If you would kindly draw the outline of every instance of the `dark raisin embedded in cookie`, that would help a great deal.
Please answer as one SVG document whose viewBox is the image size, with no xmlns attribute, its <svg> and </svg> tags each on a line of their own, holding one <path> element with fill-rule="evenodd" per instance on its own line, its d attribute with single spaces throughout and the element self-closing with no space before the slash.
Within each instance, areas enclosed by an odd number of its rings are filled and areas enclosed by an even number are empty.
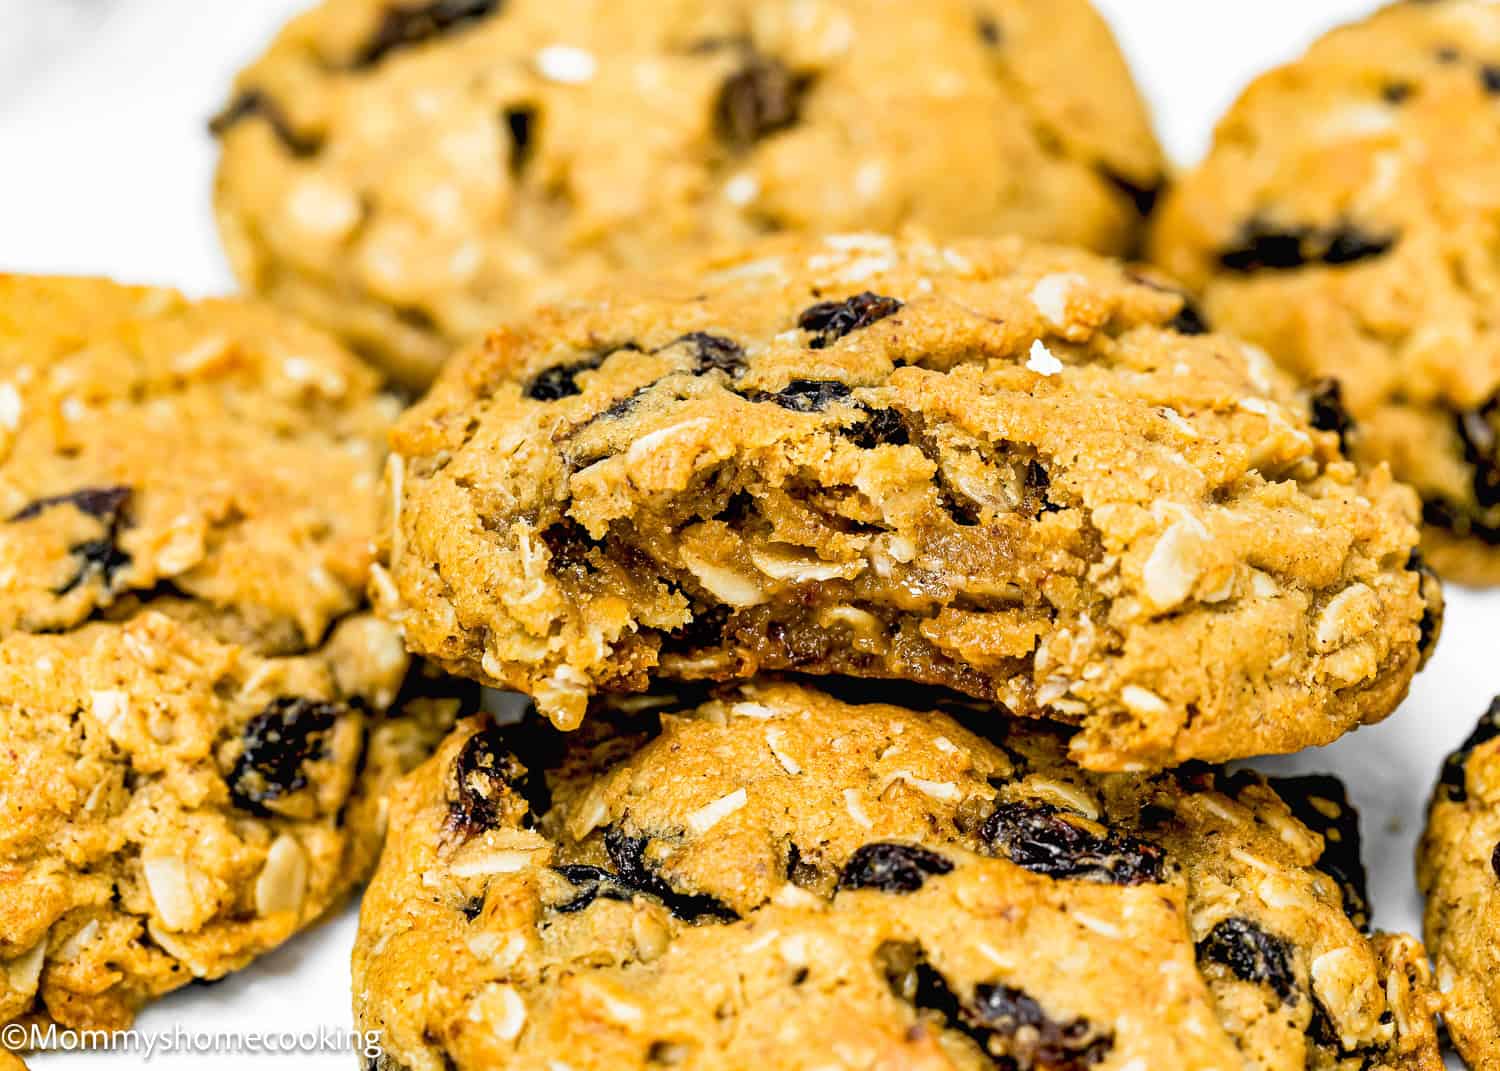
<svg viewBox="0 0 1500 1071">
<path fill-rule="evenodd" d="M 1001 1066 L 1027 1067 L 1042 1071 L 1084 1071 L 1103 1061 L 1114 1047 L 1113 1033 L 1100 1030 L 1082 1018 L 1060 1021 L 1050 1016 L 1036 1000 L 1020 989 L 998 984 L 979 984 L 975 988 L 973 1000 L 965 1011 L 972 1022 L 989 1033 L 987 1051 L 1002 1060 Z"/>
<path fill-rule="evenodd" d="M 243 811 L 266 818 L 272 813 L 266 804 L 302 790 L 309 784 L 305 765 L 324 756 L 327 740 L 338 719 L 347 712 L 347 708 L 339 704 L 296 697 L 281 697 L 272 701 L 246 725 L 242 735 L 243 748 L 226 779 L 232 800 Z"/>
<path fill-rule="evenodd" d="M 1348 451 L 1356 425 L 1343 402 L 1342 388 L 1338 380 L 1331 377 L 1324 377 L 1312 382 L 1307 389 L 1311 423 L 1318 430 L 1337 433 L 1342 450 Z"/>
<path fill-rule="evenodd" d="M 844 430 L 845 436 L 863 448 L 870 449 L 884 445 L 902 446 L 910 443 L 910 433 L 904 417 L 896 409 L 885 408 L 876 410 L 868 410 L 867 420 Z"/>
<path fill-rule="evenodd" d="M 645 854 L 651 838 L 646 836 L 632 837 L 614 825 L 605 831 L 604 845 L 613 870 L 588 865 L 572 864 L 555 867 L 556 871 L 574 885 L 584 889 L 580 895 L 554 909 L 566 913 L 575 913 L 589 906 L 597 899 L 628 899 L 632 893 L 646 895 L 659 901 L 677 918 L 686 922 L 696 922 L 706 919 L 721 922 L 737 921 L 739 914 L 710 894 L 678 892 L 646 861 Z"/>
<path fill-rule="evenodd" d="M 1095 823 L 1042 802 L 1029 800 L 999 804 L 984 824 L 979 835 L 988 849 L 1031 871 L 1058 879 L 1080 879 L 1120 885 L 1132 885 L 1161 882 L 1164 876 L 1165 856 L 1161 848 L 1144 841 L 1105 829 Z"/>
<path fill-rule="evenodd" d="M 535 143 L 538 112 L 533 105 L 515 105 L 504 110 L 503 119 L 510 143 L 509 170 L 514 175 L 521 175 L 532 157 Z"/>
<path fill-rule="evenodd" d="M 755 396 L 754 401 L 770 401 L 786 409 L 803 413 L 821 412 L 831 404 L 847 400 L 852 392 L 848 385 L 837 381 L 795 379 L 779 392 Z"/>
<path fill-rule="evenodd" d="M 69 505 L 90 516 L 112 525 L 117 521 L 128 504 L 132 495 L 131 488 L 120 486 L 90 487 L 36 500 L 28 504 L 10 518 L 12 523 L 32 519 L 55 507 Z"/>
<path fill-rule="evenodd" d="M 374 33 L 359 51 L 355 62 L 357 67 L 371 67 L 392 53 L 460 30 L 501 10 L 506 0 L 434 0 L 424 3 L 394 3 L 386 9 Z"/>
<path fill-rule="evenodd" d="M 264 119 L 283 146 L 295 157 L 311 157 L 321 149 L 321 139 L 300 133 L 292 124 L 279 104 L 262 90 L 252 88 L 240 92 L 219 112 L 211 118 L 208 125 L 210 133 L 216 137 L 222 137 L 240 123 L 252 118 Z"/>
<path fill-rule="evenodd" d="M 793 125 L 799 117 L 802 97 L 809 83 L 796 77 L 780 60 L 747 50 L 743 66 L 726 80 L 720 92 L 716 109 L 717 126 L 721 138 L 729 145 L 743 151 L 761 139 Z"/>
<path fill-rule="evenodd" d="M 468 837 L 499 826 L 517 805 L 518 796 L 513 793 L 527 772 L 512 754 L 498 727 L 491 725 L 468 738 L 454 761 L 445 828 L 457 836 Z"/>
<path fill-rule="evenodd" d="M 1363 932 L 1368 932 L 1371 918 L 1366 871 L 1362 859 L 1359 813 L 1350 803 L 1345 785 L 1336 777 L 1321 774 L 1287 778 L 1270 778 L 1267 783 L 1287 805 L 1297 819 L 1324 838 L 1324 849 L 1316 865 L 1339 884 L 1346 914 Z"/>
<path fill-rule="evenodd" d="M 1170 324 L 1171 328 L 1181 334 L 1193 336 L 1207 334 L 1211 329 L 1200 307 L 1191 299 L 1184 297 L 1182 308 Z"/>
<path fill-rule="evenodd" d="M 691 347 L 695 356 L 695 371 L 700 374 L 715 370 L 721 371 L 734 378 L 742 375 L 747 366 L 747 358 L 743 348 L 732 340 L 705 332 L 693 332 L 677 340 L 676 344 L 684 344 Z"/>
<path fill-rule="evenodd" d="M 954 864 L 942 855 L 914 845 L 876 841 L 857 850 L 845 866 L 839 880 L 839 887 L 843 889 L 875 889 L 891 893 L 911 893 L 921 888 L 928 877 L 951 873 Z"/>
<path fill-rule="evenodd" d="M 1500 736 L 1500 696 L 1496 696 L 1479 720 L 1475 728 L 1461 746 L 1446 758 L 1440 775 L 1439 784 L 1451 802 L 1463 802 L 1467 800 L 1466 767 L 1473 750 Z"/>
<path fill-rule="evenodd" d="M 1221 251 L 1219 257 L 1220 265 L 1229 271 L 1246 273 L 1267 270 L 1293 270 L 1316 264 L 1342 266 L 1383 255 L 1391 249 L 1397 239 L 1391 235 L 1380 235 L 1365 231 L 1351 221 L 1343 221 L 1329 228 L 1320 228 L 1306 225 L 1280 226 L 1263 217 L 1253 217 L 1243 225 L 1233 245 Z"/>
<path fill-rule="evenodd" d="M 1463 445 L 1465 458 L 1473 471 L 1472 486 L 1476 501 L 1482 507 L 1500 506 L 1500 395 L 1488 400 L 1483 406 L 1458 413 L 1455 418 L 1457 430 Z"/>
<path fill-rule="evenodd" d="M 1127 197 L 1140 217 L 1147 218 L 1153 214 L 1165 189 L 1165 181 L 1160 178 L 1145 185 L 1135 181 L 1114 170 L 1105 168 L 1102 172 L 1106 180 L 1120 192 Z"/>
<path fill-rule="evenodd" d="M 894 314 L 904 306 L 898 299 L 866 291 L 838 302 L 822 302 L 808 308 L 799 315 L 797 326 L 815 336 L 809 344 L 811 349 L 821 349 L 846 336 Z"/>
<path fill-rule="evenodd" d="M 1480 75 L 1481 83 L 1486 93 L 1494 95 L 1500 95 L 1500 65 L 1487 64 L 1481 67 Z"/>
<path fill-rule="evenodd" d="M 1290 948 L 1284 940 L 1268 933 L 1250 920 L 1234 917 L 1219 922 L 1197 946 L 1199 959 L 1223 965 L 1242 981 L 1267 985 L 1284 1001 L 1295 1003 L 1297 985 Z"/>
</svg>

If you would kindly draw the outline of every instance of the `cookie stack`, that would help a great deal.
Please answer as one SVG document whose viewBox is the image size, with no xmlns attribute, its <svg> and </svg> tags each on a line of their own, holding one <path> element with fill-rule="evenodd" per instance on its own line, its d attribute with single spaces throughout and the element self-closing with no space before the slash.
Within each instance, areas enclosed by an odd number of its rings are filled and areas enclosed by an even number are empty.
<svg viewBox="0 0 1500 1071">
<path fill-rule="evenodd" d="M 324 915 L 372 871 L 353 959 L 356 1026 L 381 1038 L 370 1071 L 659 1069 L 1437 1071 L 1439 1014 L 1476 1068 L 1500 1067 L 1494 924 L 1500 917 L 1500 715 L 1493 710 L 1442 773 L 1421 863 L 1437 977 L 1415 938 L 1372 931 L 1357 817 L 1334 777 L 1271 778 L 1223 764 L 1325 744 L 1392 714 L 1439 638 L 1444 606 L 1435 573 L 1487 581 L 1500 525 L 1500 370 L 1488 154 L 1500 138 L 1500 9 L 1471 0 L 1395 5 L 1254 85 L 1224 123 L 1211 156 L 1171 190 L 1149 119 L 1107 26 L 1084 0 L 615 0 L 326 0 L 287 26 L 212 123 L 224 146 L 216 202 L 229 259 L 255 299 L 208 302 L 88 280 L 0 279 L 0 754 L 0 1020 L 120 1029 L 146 1001 L 190 980 L 220 978 Z M 528 696 L 525 717 L 493 717 L 480 687 Z M 1146 250 L 1165 271 L 1111 260 Z"/>
</svg>

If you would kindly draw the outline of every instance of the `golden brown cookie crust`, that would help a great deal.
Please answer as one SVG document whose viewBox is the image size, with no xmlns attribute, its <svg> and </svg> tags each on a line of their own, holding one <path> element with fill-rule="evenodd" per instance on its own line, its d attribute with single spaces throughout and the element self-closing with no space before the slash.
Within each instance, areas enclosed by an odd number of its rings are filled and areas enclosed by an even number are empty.
<svg viewBox="0 0 1500 1071">
<path fill-rule="evenodd" d="M 330 624 L 360 605 L 377 510 L 376 488 L 395 402 L 379 393 L 373 373 L 330 339 L 260 306 L 240 301 L 189 302 L 174 292 L 91 280 L 0 275 L 0 572 L 0 633 L 67 629 L 136 595 L 176 592 L 225 613 L 256 634 L 265 650 L 298 651 L 321 642 Z"/>
<path fill-rule="evenodd" d="M 1421 945 L 1409 937 L 1363 935 L 1351 920 L 1330 843 L 1294 818 L 1303 797 L 1250 775 L 1090 776 L 1069 763 L 1061 735 L 1036 723 L 1012 722 L 992 744 L 941 711 L 844 702 L 800 686 L 763 682 L 632 718 L 602 711 L 576 734 L 468 722 L 393 795 L 390 843 L 363 904 L 354 964 L 356 1024 L 382 1033 L 388 1058 L 415 1071 L 503 1067 L 634 1068 L 987 1068 L 1238 1068 L 1440 1069 L 1434 1022 L 1436 1001 Z"/>
<path fill-rule="evenodd" d="M 323 647 L 304 656 L 267 658 L 148 609 L 121 623 L 90 624 L 62 635 L 13 634 L 0 640 L 0 749 L 8 765 L 0 796 L 0 1022 L 50 1020 L 77 1029 L 125 1029 L 144 1002 L 196 979 L 218 979 L 310 925 L 339 904 L 372 867 L 385 828 L 385 789 L 429 754 L 454 719 L 458 700 L 410 698 L 397 717 L 385 717 L 407 678 L 408 659 L 392 629 L 365 614 L 344 619 Z"/>
<path fill-rule="evenodd" d="M 1259 352 L 1226 337 L 1191 334 L 1179 296 L 1097 257 L 1011 240 L 947 244 L 845 236 L 770 242 L 713 262 L 691 278 L 537 313 L 464 353 L 394 431 L 390 528 L 372 590 L 416 651 L 467 677 L 528 692 L 558 725 L 576 726 L 592 691 L 642 691 L 652 677 L 725 679 L 779 669 L 915 680 L 1001 701 L 1013 712 L 1078 723 L 1074 756 L 1095 770 L 1139 768 L 1298 750 L 1390 713 L 1436 635 L 1440 597 L 1415 556 L 1415 501 L 1380 468 L 1359 476 Z"/>
<path fill-rule="evenodd" d="M 1170 272 L 1200 291 L 1210 323 L 1262 345 L 1291 372 L 1308 380 L 1336 378 L 1355 426 L 1350 443 L 1361 460 L 1389 462 L 1398 478 L 1415 486 L 1425 502 L 1424 553 L 1441 574 L 1463 583 L 1500 583 L 1500 438 L 1499 275 L 1492 252 L 1500 219 L 1500 194 L 1490 176 L 1500 147 L 1500 7 L 1470 0 L 1393 4 L 1372 17 L 1329 33 L 1297 61 L 1257 79 L 1222 120 L 1207 160 L 1177 183 L 1153 226 L 1152 257 Z"/>
<path fill-rule="evenodd" d="M 1500 975 L 1495 968 L 1500 951 L 1500 829 L 1500 704 L 1493 704 L 1472 735 L 1447 762 L 1433 796 L 1426 830 L 1419 849 L 1419 881 L 1426 899 L 1425 930 L 1444 997 L 1444 1020 L 1456 1047 L 1474 1071 L 1496 1071 L 1500 1066 Z"/>
<path fill-rule="evenodd" d="M 390 0 L 328 0 L 287 25 L 265 56 L 240 75 L 232 101 L 215 125 L 224 139 L 216 202 L 225 246 L 242 283 L 343 336 L 403 384 L 425 386 L 452 348 L 532 304 L 774 230 L 825 232 L 919 226 L 942 235 L 1020 233 L 1119 253 L 1132 248 L 1165 169 L 1145 109 L 1112 34 L 1087 0 L 936 0 L 906 6 L 877 0 L 519 0 L 400 5 Z"/>
</svg>

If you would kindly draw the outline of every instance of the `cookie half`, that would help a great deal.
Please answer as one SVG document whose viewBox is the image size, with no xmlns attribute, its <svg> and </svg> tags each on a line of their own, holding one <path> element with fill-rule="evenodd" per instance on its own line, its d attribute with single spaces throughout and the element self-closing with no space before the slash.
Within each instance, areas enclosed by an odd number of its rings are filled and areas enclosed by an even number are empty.
<svg viewBox="0 0 1500 1071">
<path fill-rule="evenodd" d="M 1419 849 L 1419 880 L 1426 899 L 1425 928 L 1445 1001 L 1444 1020 L 1457 1049 L 1475 1071 L 1493 1071 L 1500 1066 L 1500 941 L 1500 798 L 1500 702 L 1493 703 L 1460 749 L 1448 757 L 1431 801 L 1427 827 Z"/>
<path fill-rule="evenodd" d="M 297 651 L 320 642 L 331 623 L 360 606 L 378 509 L 376 489 L 395 400 L 378 392 L 374 374 L 333 340 L 259 305 L 236 301 L 188 302 L 176 293 L 93 280 L 0 275 L 0 574 L 0 631 L 53 632 L 139 599 L 169 596 L 191 599 L 203 614 L 220 614 L 267 651 Z"/>
<path fill-rule="evenodd" d="M 939 685 L 1082 726 L 1073 754 L 1094 769 L 1138 768 L 1287 751 L 1325 742 L 1391 712 L 1437 633 L 1441 598 L 1416 555 L 1415 500 L 1381 469 L 1361 476 L 1258 352 L 1224 336 L 1198 335 L 1179 295 L 1100 258 L 1012 240 L 935 245 L 868 236 L 772 242 L 712 263 L 688 279 L 537 313 L 467 352 L 396 428 L 389 482 L 393 513 L 374 591 L 414 649 L 464 676 L 528 692 L 559 726 L 576 726 L 593 691 L 643 691 L 651 678 L 745 679 L 764 669 L 884 677 Z"/>
<path fill-rule="evenodd" d="M 12 634 L 0 640 L 0 749 L 7 759 L 0 795 L 0 1022 L 50 1020 L 75 1029 L 123 1029 L 146 1001 L 197 979 L 213 980 L 248 963 L 336 907 L 372 867 L 384 832 L 386 788 L 430 753 L 455 719 L 459 703 L 409 668 L 394 630 L 365 614 L 345 619 L 322 647 L 304 655 L 269 657 L 216 639 L 200 626 L 148 609 L 123 622 L 90 624 L 61 635 Z"/>
<path fill-rule="evenodd" d="M 1210 323 L 1262 345 L 1290 370 L 1310 383 L 1359 460 L 1390 463 L 1397 477 L 1415 487 L 1424 501 L 1424 550 L 1440 573 L 1468 584 L 1500 582 L 1500 295 L 1492 236 L 1500 222 L 1500 193 L 1491 179 L 1500 137 L 1500 8 L 1473 0 L 1399 3 L 1323 37 L 1304 57 L 1257 80 L 1222 120 L 1207 160 L 1180 180 L 1159 215 L 1152 242 L 1155 260 L 1199 290 Z"/>
<path fill-rule="evenodd" d="M 225 247 L 243 284 L 337 332 L 407 386 L 425 386 L 452 348 L 537 302 L 771 231 L 893 230 L 912 224 L 942 235 L 1020 233 L 1119 253 L 1132 247 L 1162 179 L 1163 161 L 1145 109 L 1109 29 L 1086 0 L 931 0 L 919 5 L 853 0 L 809 4 L 794 0 L 438 0 L 327 0 L 289 24 L 264 56 L 239 76 L 233 96 L 213 125 L 224 143 L 216 201 Z"/>
<path fill-rule="evenodd" d="M 1008 723 L 993 742 L 973 734 L 953 715 L 834 696 L 791 684 L 759 683 L 641 713 L 601 712 L 577 734 L 470 721 L 394 794 L 389 845 L 363 905 L 354 963 L 356 1023 L 382 1032 L 388 1066 L 424 1071 L 494 1067 L 869 1068 L 1439 1068 L 1432 987 L 1422 948 L 1412 937 L 1363 934 L 1346 898 L 1347 870 L 1321 870 L 1332 842 L 1295 818 L 1307 786 L 1279 790 L 1251 773 L 1230 777 L 1209 768 L 1152 776 L 1091 776 L 1067 762 L 1064 732 L 1032 722 Z"/>
</svg>

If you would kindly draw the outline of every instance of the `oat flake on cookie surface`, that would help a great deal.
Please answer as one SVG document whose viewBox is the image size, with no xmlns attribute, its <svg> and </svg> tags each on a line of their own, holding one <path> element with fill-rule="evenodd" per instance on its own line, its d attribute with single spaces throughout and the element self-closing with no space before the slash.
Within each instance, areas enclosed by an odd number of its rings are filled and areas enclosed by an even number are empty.
<svg viewBox="0 0 1500 1071">
<path fill-rule="evenodd" d="M 873 703 L 892 686 L 868 683 L 838 697 L 796 685 L 764 682 L 699 696 L 603 703 L 578 733 L 560 734 L 538 719 L 512 729 L 470 720 L 393 795 L 390 842 L 363 904 L 353 967 L 357 1026 L 382 1032 L 384 1068 L 414 1071 L 683 1069 L 687 1071 L 825 1068 L 1046 1071 L 1439 1071 L 1434 991 L 1421 944 L 1407 936 L 1366 933 L 1355 818 L 1333 778 L 1276 782 L 1204 768 L 1150 776 L 1086 774 L 1066 759 L 1065 732 L 1034 721 L 979 719 L 994 741 L 970 732 L 970 710 L 934 710 L 930 691 L 909 707 Z"/>
<path fill-rule="evenodd" d="M 224 141 L 216 204 L 226 250 L 243 284 L 335 331 L 408 387 L 426 385 L 452 348 L 536 302 L 771 231 L 826 232 L 919 225 L 942 235 L 1021 233 L 1118 254 L 1134 247 L 1165 170 L 1147 113 L 1107 24 L 1086 0 L 609 0 L 327 0 L 289 23 L 264 56 L 243 72 L 215 127 Z"/>
<path fill-rule="evenodd" d="M 1264 355 L 1226 336 L 1202 334 L 1179 293 L 1098 257 L 1009 239 L 946 244 L 858 235 L 769 241 L 683 277 L 518 319 L 455 359 L 430 394 L 397 424 L 376 604 L 401 625 L 411 649 L 466 677 L 527 692 L 559 726 L 577 725 L 593 692 L 643 690 L 651 678 L 728 680 L 781 670 L 914 680 L 998 701 L 1015 713 L 1077 723 L 1072 754 L 1093 769 L 1143 768 L 1288 751 L 1327 742 L 1394 709 L 1438 632 L 1442 599 L 1416 553 L 1416 500 L 1381 468 L 1360 475 Z"/>
</svg>

